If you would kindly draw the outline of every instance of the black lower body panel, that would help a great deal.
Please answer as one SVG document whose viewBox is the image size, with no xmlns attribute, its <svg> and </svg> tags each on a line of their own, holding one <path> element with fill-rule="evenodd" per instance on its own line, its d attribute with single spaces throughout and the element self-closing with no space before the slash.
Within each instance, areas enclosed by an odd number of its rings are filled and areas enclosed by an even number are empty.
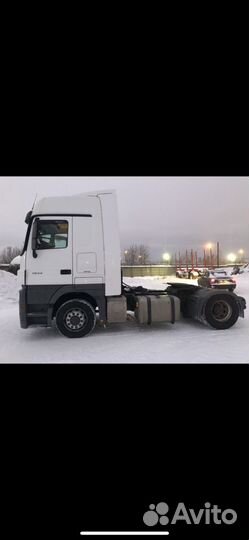
<svg viewBox="0 0 249 540">
<path fill-rule="evenodd" d="M 106 319 L 106 309 L 105 284 L 89 284 L 85 285 L 65 285 L 60 286 L 56 285 L 27 285 L 22 287 L 19 294 L 19 310 L 20 324 L 21 328 L 26 328 L 33 325 L 46 326 L 51 326 L 55 308 L 59 304 L 57 303 L 67 299 L 71 295 L 75 297 L 77 294 L 84 295 L 94 300 L 95 305 L 98 306 L 100 318 L 105 321 Z"/>
</svg>

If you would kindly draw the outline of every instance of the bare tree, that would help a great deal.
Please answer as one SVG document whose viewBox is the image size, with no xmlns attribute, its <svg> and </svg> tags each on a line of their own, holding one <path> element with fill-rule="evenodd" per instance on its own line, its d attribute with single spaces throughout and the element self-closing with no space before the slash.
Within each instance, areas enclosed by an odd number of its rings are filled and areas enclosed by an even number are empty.
<svg viewBox="0 0 249 540">
<path fill-rule="evenodd" d="M 144 245 L 138 245 L 134 244 L 124 251 L 124 260 L 125 264 L 129 265 L 144 264 L 148 264 L 149 258 L 149 252 L 148 248 Z"/>
<path fill-rule="evenodd" d="M 148 247 L 142 244 L 142 245 L 139 246 L 139 253 L 138 255 L 139 263 L 145 265 L 149 263 L 149 260 L 150 256 L 149 252 Z"/>
<path fill-rule="evenodd" d="M 130 265 L 134 265 L 137 263 L 138 255 L 138 249 L 137 245 L 132 245 L 127 249 L 125 251 L 125 264 Z"/>
<path fill-rule="evenodd" d="M 17 247 L 14 247 L 8 246 L 4 248 L 0 255 L 0 262 L 3 264 L 8 264 L 17 256 L 21 254 L 21 249 Z"/>
</svg>

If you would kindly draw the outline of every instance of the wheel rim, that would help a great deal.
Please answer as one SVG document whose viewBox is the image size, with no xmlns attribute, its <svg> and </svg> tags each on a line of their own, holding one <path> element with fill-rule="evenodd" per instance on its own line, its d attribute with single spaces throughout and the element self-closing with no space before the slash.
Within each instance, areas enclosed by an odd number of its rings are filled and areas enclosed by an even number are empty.
<svg viewBox="0 0 249 540">
<path fill-rule="evenodd" d="M 88 319 L 84 311 L 79 308 L 74 308 L 76 309 L 71 309 L 67 311 L 64 317 L 64 323 L 67 329 L 71 331 L 80 331 L 86 324 Z"/>
<path fill-rule="evenodd" d="M 230 319 L 232 313 L 232 309 L 228 302 L 224 300 L 218 300 L 214 302 L 212 309 L 212 315 L 215 320 L 221 322 L 225 322 Z"/>
</svg>

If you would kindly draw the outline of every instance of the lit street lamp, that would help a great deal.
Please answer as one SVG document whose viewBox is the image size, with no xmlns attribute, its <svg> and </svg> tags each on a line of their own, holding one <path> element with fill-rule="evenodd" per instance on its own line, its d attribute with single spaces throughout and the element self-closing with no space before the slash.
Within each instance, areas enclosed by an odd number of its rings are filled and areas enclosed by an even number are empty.
<svg viewBox="0 0 249 540">
<path fill-rule="evenodd" d="M 234 263 L 235 263 L 237 256 L 236 258 L 236 254 L 232 253 L 231 253 L 227 255 L 227 258 L 229 262 Z"/>
<path fill-rule="evenodd" d="M 165 262 L 169 262 L 171 258 L 170 254 L 168 253 L 164 253 L 162 257 Z"/>
</svg>

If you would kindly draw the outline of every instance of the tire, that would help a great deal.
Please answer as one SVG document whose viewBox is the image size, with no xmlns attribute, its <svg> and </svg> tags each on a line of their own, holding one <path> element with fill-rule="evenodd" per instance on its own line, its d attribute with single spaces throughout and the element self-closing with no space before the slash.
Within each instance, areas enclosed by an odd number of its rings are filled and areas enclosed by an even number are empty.
<svg viewBox="0 0 249 540">
<path fill-rule="evenodd" d="M 222 330 L 227 329 L 233 326 L 236 322 L 239 316 L 239 307 L 236 301 L 236 298 L 232 296 L 223 294 L 217 294 L 210 298 L 207 302 L 204 309 L 205 314 L 205 318 L 208 324 L 213 328 Z"/>
<path fill-rule="evenodd" d="M 84 300 L 78 299 L 70 300 L 61 305 L 58 309 L 56 315 L 56 325 L 60 333 L 65 336 L 69 338 L 79 338 L 84 337 L 90 334 L 93 330 L 95 326 L 96 322 L 96 315 L 95 310 L 90 303 Z"/>
</svg>

